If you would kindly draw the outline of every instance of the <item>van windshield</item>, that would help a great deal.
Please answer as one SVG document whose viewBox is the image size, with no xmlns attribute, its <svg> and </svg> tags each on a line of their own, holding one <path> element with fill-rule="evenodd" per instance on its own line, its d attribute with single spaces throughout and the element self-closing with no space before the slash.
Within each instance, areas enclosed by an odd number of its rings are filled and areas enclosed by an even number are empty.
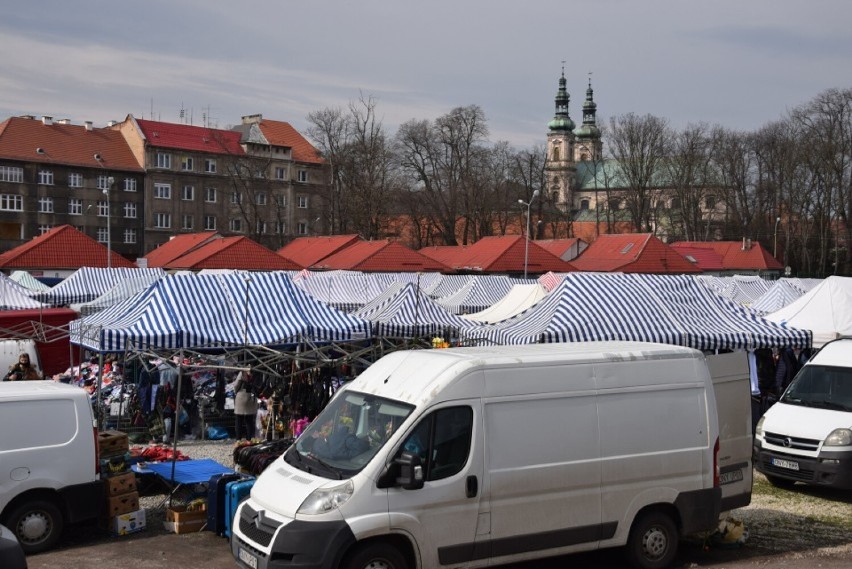
<svg viewBox="0 0 852 569">
<path fill-rule="evenodd" d="M 814 365 L 805 365 L 783 395 L 781 401 L 788 404 L 852 412 L 852 368 Z"/>
<path fill-rule="evenodd" d="M 301 470 L 332 479 L 348 478 L 361 470 L 376 454 L 415 408 L 411 405 L 354 391 L 345 390 L 337 395 L 305 430 L 288 453 L 284 457 L 289 464 Z"/>
</svg>

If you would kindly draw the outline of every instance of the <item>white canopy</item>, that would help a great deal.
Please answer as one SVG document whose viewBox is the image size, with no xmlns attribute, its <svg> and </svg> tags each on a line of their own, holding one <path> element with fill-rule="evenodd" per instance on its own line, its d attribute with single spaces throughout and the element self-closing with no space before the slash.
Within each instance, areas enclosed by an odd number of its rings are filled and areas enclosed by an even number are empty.
<svg viewBox="0 0 852 569">
<path fill-rule="evenodd" d="M 810 330 L 813 334 L 813 346 L 817 349 L 827 342 L 841 336 L 852 336 L 852 277 L 830 276 L 821 283 L 787 306 L 766 316 L 766 319 L 789 327 Z"/>
<path fill-rule="evenodd" d="M 547 292 L 540 283 L 514 285 L 508 293 L 498 302 L 486 309 L 476 313 L 462 316 L 462 318 L 483 323 L 496 323 L 516 315 L 528 309 L 546 296 Z"/>
</svg>

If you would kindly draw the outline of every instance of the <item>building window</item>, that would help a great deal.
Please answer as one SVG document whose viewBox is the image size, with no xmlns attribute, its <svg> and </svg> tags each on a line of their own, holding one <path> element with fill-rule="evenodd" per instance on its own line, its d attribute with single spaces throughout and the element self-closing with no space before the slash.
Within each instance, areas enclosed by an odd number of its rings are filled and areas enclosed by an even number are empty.
<svg viewBox="0 0 852 569">
<path fill-rule="evenodd" d="M 260 192 L 256 194 L 255 199 L 256 205 L 265 206 L 267 203 L 267 194 L 263 192 Z"/>
<path fill-rule="evenodd" d="M 267 230 L 267 226 L 266 222 L 259 220 L 256 223 L 256 228 L 255 232 L 258 234 L 266 234 Z"/>
<path fill-rule="evenodd" d="M 108 201 L 104 200 L 105 201 L 97 201 L 97 217 L 107 217 L 109 214 L 109 205 Z"/>
<path fill-rule="evenodd" d="M 21 183 L 24 181 L 23 176 L 23 168 L 19 167 L 4 166 L 0 166 L 0 182 L 6 182 Z"/>
<path fill-rule="evenodd" d="M 137 231 L 134 229 L 125 229 L 123 233 L 123 239 L 125 244 L 137 244 Z"/>
<path fill-rule="evenodd" d="M 299 170 L 298 173 L 298 181 L 304 183 L 308 182 L 308 172 L 305 170 Z"/>
<path fill-rule="evenodd" d="M 43 185 L 54 185 L 54 176 L 52 170 L 39 170 L 38 175 L 38 184 Z"/>
<path fill-rule="evenodd" d="M 186 230 L 190 230 L 193 229 L 193 216 L 191 215 L 186 214 L 182 216 L 182 229 Z"/>
<path fill-rule="evenodd" d="M 282 167 L 275 167 L 275 179 L 278 180 L 285 180 L 286 178 L 286 168 Z"/>
<path fill-rule="evenodd" d="M 101 190 L 109 190 L 110 188 L 109 176 L 103 175 L 99 175 L 97 178 L 97 188 Z"/>
<path fill-rule="evenodd" d="M 124 217 L 126 218 L 133 219 L 137 218 L 137 204 L 132 202 L 125 202 L 124 207 Z"/>
<path fill-rule="evenodd" d="M 39 235 L 42 235 L 48 232 L 52 229 L 53 229 L 53 226 L 48 224 L 43 224 L 38 226 Z"/>
<path fill-rule="evenodd" d="M 620 207 L 620 200 L 616 198 L 615 199 L 611 199 L 608 204 L 611 211 L 612 210 L 618 210 Z"/>
<path fill-rule="evenodd" d="M 185 156 L 181 158 L 181 170 L 186 171 L 193 171 L 194 165 L 193 158 Z"/>
<path fill-rule="evenodd" d="M 560 148 L 557 146 L 553 148 L 552 155 L 552 161 L 556 162 L 560 161 Z"/>
<path fill-rule="evenodd" d="M 54 202 L 53 198 L 49 197 L 39 197 L 39 213 L 54 213 Z"/>
<path fill-rule="evenodd" d="M 235 192 L 231 192 L 230 197 L 230 203 L 233 204 L 238 204 L 242 203 L 242 194 L 239 192 L 233 191 Z"/>
<path fill-rule="evenodd" d="M 188 185 L 184 185 L 182 191 L 182 201 L 194 201 L 194 186 Z"/>
<path fill-rule="evenodd" d="M 715 209 L 716 205 L 716 197 L 713 195 L 707 195 L 705 199 L 705 207 L 707 210 L 711 210 Z"/>
<path fill-rule="evenodd" d="M 217 192 L 216 188 L 212 187 L 206 187 L 205 190 L 205 201 L 209 203 L 217 203 Z"/>
<path fill-rule="evenodd" d="M 205 173 L 217 173 L 217 164 L 215 159 L 207 158 L 205 161 Z"/>
<path fill-rule="evenodd" d="M 171 169 L 171 154 L 159 152 L 156 155 L 156 167 L 164 169 Z"/>
<path fill-rule="evenodd" d="M 286 233 L 286 223 L 282 221 L 277 221 L 275 225 L 275 232 L 280 235 Z"/>
<path fill-rule="evenodd" d="M 285 195 L 276 195 L 275 198 L 275 202 L 277 207 L 282 208 L 286 207 L 287 203 L 287 199 Z"/>
<path fill-rule="evenodd" d="M 108 243 L 109 237 L 108 228 L 97 228 L 97 241 L 100 243 Z"/>
<path fill-rule="evenodd" d="M 299 196 L 298 199 L 298 208 L 303 209 L 307 209 L 308 207 L 308 197 L 306 196 Z"/>
<path fill-rule="evenodd" d="M 4 194 L 0 194 L 0 210 L 5 211 L 23 211 L 23 197 L 19 195 Z"/>
<path fill-rule="evenodd" d="M 681 200 L 678 198 L 672 198 L 670 205 L 670 209 L 677 210 L 681 209 Z"/>
<path fill-rule="evenodd" d="M 307 223 L 303 222 L 299 222 L 297 225 L 297 234 L 300 235 L 307 235 L 308 233 L 308 227 Z"/>
<path fill-rule="evenodd" d="M 73 188 L 79 188 L 83 186 L 83 175 L 79 173 L 68 173 L 68 187 Z"/>
<path fill-rule="evenodd" d="M 233 232 L 238 232 L 242 231 L 242 219 L 231 218 L 229 222 L 229 230 Z"/>
<path fill-rule="evenodd" d="M 216 231 L 216 217 L 208 215 L 204 219 L 204 229 L 207 231 Z"/>
<path fill-rule="evenodd" d="M 171 184 L 166 184 L 158 183 L 154 185 L 154 199 L 171 199 Z"/>
<path fill-rule="evenodd" d="M 154 227 L 157 229 L 167 229 L 171 228 L 171 215 L 168 213 L 155 213 L 155 223 Z"/>
<path fill-rule="evenodd" d="M 123 190 L 127 192 L 137 192 L 137 180 L 134 178 L 125 178 L 124 181 Z"/>
<path fill-rule="evenodd" d="M 582 199 L 580 202 L 580 210 L 589 210 L 590 208 L 590 200 L 588 199 Z"/>
<path fill-rule="evenodd" d="M 69 206 L 68 211 L 69 215 L 83 215 L 83 204 L 82 199 L 73 198 L 69 200 Z"/>
</svg>

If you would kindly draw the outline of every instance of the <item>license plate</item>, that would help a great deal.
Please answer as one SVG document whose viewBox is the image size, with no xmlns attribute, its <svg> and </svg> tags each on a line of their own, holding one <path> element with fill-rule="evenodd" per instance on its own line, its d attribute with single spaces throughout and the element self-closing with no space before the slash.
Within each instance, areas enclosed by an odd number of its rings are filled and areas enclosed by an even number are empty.
<svg viewBox="0 0 852 569">
<path fill-rule="evenodd" d="M 720 474 L 720 484 L 723 485 L 743 480 L 743 473 L 741 469 L 730 471 Z"/>
<path fill-rule="evenodd" d="M 798 462 L 782 459 L 772 458 L 770 463 L 774 466 L 781 468 L 798 471 L 799 470 L 799 466 Z"/>
<path fill-rule="evenodd" d="M 258 563 L 257 557 L 241 548 L 239 548 L 238 553 L 239 560 L 243 562 L 254 569 L 257 569 Z"/>
</svg>

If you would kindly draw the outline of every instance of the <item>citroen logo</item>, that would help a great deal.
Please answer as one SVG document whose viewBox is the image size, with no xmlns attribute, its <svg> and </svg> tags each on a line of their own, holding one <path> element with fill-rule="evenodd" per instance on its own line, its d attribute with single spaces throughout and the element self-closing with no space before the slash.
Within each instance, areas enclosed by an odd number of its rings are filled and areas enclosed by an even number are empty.
<svg viewBox="0 0 852 569">
<path fill-rule="evenodd" d="M 253 522 L 256 527 L 256 528 L 260 529 L 263 524 L 265 520 L 265 515 L 263 510 L 257 512 L 253 519 Z"/>
<path fill-rule="evenodd" d="M 792 441 L 790 437 L 785 437 L 784 441 L 783 442 L 784 446 L 789 448 L 790 447 L 792 446 Z"/>
</svg>

